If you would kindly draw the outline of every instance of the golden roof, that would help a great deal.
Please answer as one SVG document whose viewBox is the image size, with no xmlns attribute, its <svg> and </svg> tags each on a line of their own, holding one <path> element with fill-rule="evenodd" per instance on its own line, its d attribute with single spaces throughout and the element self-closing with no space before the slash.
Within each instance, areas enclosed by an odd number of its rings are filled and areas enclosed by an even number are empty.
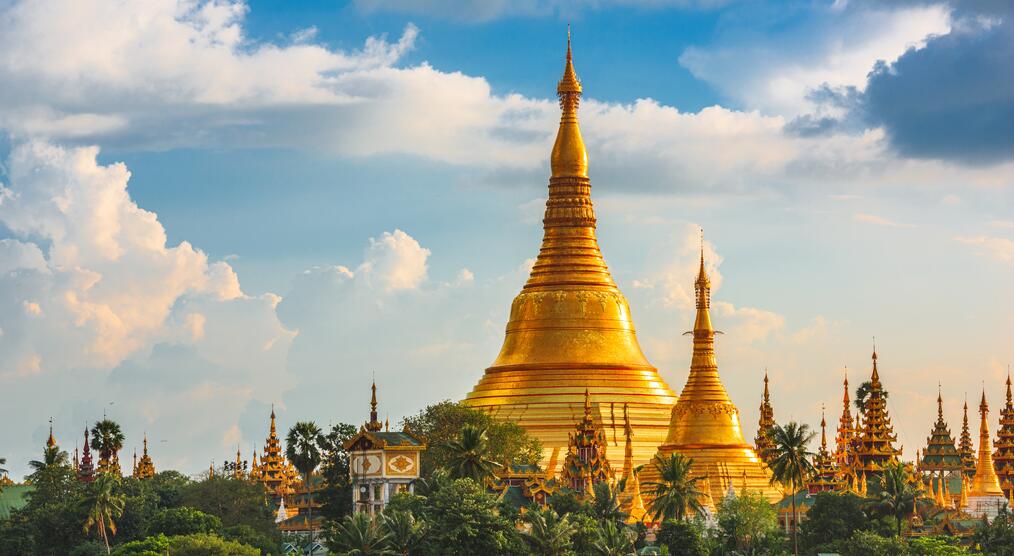
<svg viewBox="0 0 1014 556">
<path fill-rule="evenodd" d="M 525 286 L 512 304 L 503 345 L 498 356 L 463 403 L 487 411 L 497 418 L 515 421 L 542 442 L 545 450 L 542 463 L 551 474 L 565 449 L 575 421 L 581 418 L 584 392 L 589 391 L 592 420 L 610 432 L 610 447 L 619 448 L 622 404 L 627 404 L 633 434 L 634 465 L 646 464 L 665 435 L 675 395 L 641 352 L 627 300 L 612 279 L 597 242 L 595 216 L 587 170 L 587 156 L 578 123 L 577 112 L 581 90 L 569 48 L 563 76 L 558 85 L 562 115 L 551 159 L 552 174 L 543 222 L 544 234 L 541 249 Z M 621 459 L 611 458 L 618 467 Z"/>
</svg>

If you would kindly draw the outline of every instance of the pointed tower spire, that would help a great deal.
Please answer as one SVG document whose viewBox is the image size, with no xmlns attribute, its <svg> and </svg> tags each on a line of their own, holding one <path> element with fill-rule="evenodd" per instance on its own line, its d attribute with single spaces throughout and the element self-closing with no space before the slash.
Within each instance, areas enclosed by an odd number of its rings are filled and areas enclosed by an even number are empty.
<svg viewBox="0 0 1014 556">
<path fill-rule="evenodd" d="M 551 154 L 552 178 L 571 177 L 588 178 L 588 165 L 587 154 L 578 123 L 577 112 L 582 92 L 582 87 L 574 69 L 569 26 L 568 29 L 568 41 L 564 73 L 556 88 L 562 112 L 559 131 Z"/>
<path fill-rule="evenodd" d="M 371 409 L 370 414 L 370 421 L 365 426 L 368 431 L 377 432 L 381 431 L 383 428 L 383 424 L 378 420 L 377 401 L 377 390 L 375 380 L 371 386 L 371 400 L 370 405 Z"/>
<path fill-rule="evenodd" d="M 851 413 L 851 402 L 849 392 L 849 385 L 846 365 L 844 369 L 843 392 L 843 409 L 839 421 L 836 438 L 835 459 L 840 479 L 844 479 L 848 476 L 853 463 L 852 450 L 856 433 L 855 422 Z"/>
<path fill-rule="evenodd" d="M 917 463 L 920 469 L 927 472 L 935 472 L 948 473 L 962 470 L 962 460 L 950 430 L 943 416 L 942 389 L 938 382 L 938 413 L 936 421 L 927 440 L 927 446 L 923 451 L 921 460 L 917 458 Z"/>
<path fill-rule="evenodd" d="M 51 448 L 56 447 L 57 444 L 53 432 L 53 420 L 51 416 L 49 419 L 49 435 L 46 444 L 46 448 Z"/>
<path fill-rule="evenodd" d="M 975 472 L 977 463 L 970 432 L 968 413 L 967 395 L 963 407 L 963 414 L 962 429 L 959 442 L 959 455 L 961 456 L 964 472 L 966 476 L 971 477 Z"/>
<path fill-rule="evenodd" d="M 759 409 L 760 414 L 757 433 L 754 440 L 755 449 L 759 456 L 768 461 L 768 456 L 773 445 L 770 436 L 770 431 L 776 424 L 773 414 L 773 408 L 770 402 L 769 385 L 769 380 L 767 371 L 765 368 L 762 402 Z"/>
<path fill-rule="evenodd" d="M 622 476 L 629 488 L 632 479 L 634 474 L 633 469 L 633 430 L 630 424 L 628 412 L 628 404 L 625 403 L 623 407 L 624 425 L 625 449 Z"/>
<path fill-rule="evenodd" d="M 83 482 L 88 483 L 92 482 L 95 477 L 95 470 L 90 449 L 89 434 L 89 430 L 87 426 L 85 426 L 84 433 L 84 445 L 83 445 L 81 462 L 78 471 L 78 479 Z"/>
<path fill-rule="evenodd" d="M 822 405 L 821 434 L 821 441 L 820 448 L 813 458 L 814 473 L 807 486 L 809 494 L 814 494 L 820 492 L 835 491 L 840 490 L 840 486 L 843 482 L 834 465 L 834 458 L 827 448 L 826 420 L 824 407 Z"/>
<path fill-rule="evenodd" d="M 996 441 L 994 445 L 995 450 L 994 457 L 994 466 L 1002 487 L 1009 498 L 1014 497 L 1014 399 L 1012 399 L 1012 385 L 1009 366 L 1006 384 L 1006 403 L 1001 411 Z"/>
<path fill-rule="evenodd" d="M 276 434 L 276 416 L 273 402 L 271 406 L 270 421 L 270 429 L 269 434 L 273 436 Z"/>
<path fill-rule="evenodd" d="M 983 389 L 980 405 L 980 433 L 977 465 L 971 488 L 970 497 L 982 497 L 1003 496 L 1004 494 L 1000 486 L 998 478 L 993 465 L 991 445 L 988 423 L 989 408 Z"/>
</svg>

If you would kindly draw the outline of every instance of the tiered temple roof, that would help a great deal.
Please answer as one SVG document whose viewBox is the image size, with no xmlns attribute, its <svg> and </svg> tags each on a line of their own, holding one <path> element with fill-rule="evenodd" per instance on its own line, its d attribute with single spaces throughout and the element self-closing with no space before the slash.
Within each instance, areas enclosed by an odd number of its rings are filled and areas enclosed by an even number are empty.
<svg viewBox="0 0 1014 556">
<path fill-rule="evenodd" d="M 276 415 L 272 406 L 269 434 L 266 440 L 259 468 L 258 478 L 272 496 L 276 499 L 283 498 L 293 493 L 292 483 L 297 480 L 297 472 L 286 459 L 282 451 L 281 442 L 277 434 L 276 425 Z"/>
<path fill-rule="evenodd" d="M 95 480 L 95 469 L 90 449 L 89 435 L 89 431 L 86 425 L 84 432 L 84 443 L 80 463 L 77 472 L 78 479 L 83 482 L 89 483 Z"/>
<path fill-rule="evenodd" d="M 1006 496 L 1010 498 L 1014 497 L 1014 400 L 1012 400 L 1012 385 L 1009 373 L 1006 383 L 1006 403 L 1000 415 L 999 426 L 993 457 L 994 467 Z"/>
<path fill-rule="evenodd" d="M 846 367 L 846 375 L 843 382 L 843 409 L 839 421 L 836 438 L 836 446 L 834 454 L 835 464 L 840 480 L 854 480 L 852 469 L 854 458 L 854 450 L 857 428 L 851 412 L 851 403 L 849 391 L 849 385 Z"/>
<path fill-rule="evenodd" d="M 835 458 L 829 451 L 827 447 L 826 422 L 825 416 L 822 411 L 821 430 L 821 445 L 813 460 L 814 473 L 807 485 L 809 493 L 814 494 L 821 492 L 835 491 L 840 490 L 842 483 L 835 466 Z"/>
<path fill-rule="evenodd" d="M 605 434 L 601 427 L 595 424 L 591 409 L 590 396 L 586 390 L 583 417 L 576 427 L 576 431 L 570 434 L 567 455 L 564 461 L 560 476 L 562 484 L 580 493 L 590 493 L 593 485 L 603 481 L 612 482 L 614 474 L 606 455 L 607 441 Z"/>
<path fill-rule="evenodd" d="M 958 451 L 961 458 L 964 471 L 967 477 L 974 476 L 977 465 L 976 458 L 969 426 L 967 398 L 963 407 L 963 415 L 962 430 L 958 447 Z"/>
<path fill-rule="evenodd" d="M 893 446 L 897 440 L 886 405 L 886 398 L 883 394 L 883 390 L 879 375 L 876 349 L 872 356 L 873 367 L 871 378 L 871 388 L 865 404 L 862 427 L 856 447 L 856 460 L 854 464 L 857 472 L 864 475 L 879 474 L 886 465 L 897 463 L 900 452 Z"/>
<path fill-rule="evenodd" d="M 943 416 L 942 396 L 938 386 L 938 416 L 930 435 L 927 439 L 927 444 L 918 463 L 921 471 L 931 473 L 960 471 L 962 467 L 962 459 L 955 445 L 955 441 Z"/>
<path fill-rule="evenodd" d="M 769 434 L 770 429 L 776 425 L 774 418 L 773 408 L 770 402 L 769 387 L 769 380 L 767 372 L 765 370 L 764 381 L 764 388 L 761 405 L 759 406 L 760 414 L 757 433 L 754 440 L 754 446 L 757 454 L 766 459 L 765 454 L 774 446 Z"/>
<path fill-rule="evenodd" d="M 152 478 L 156 474 L 153 461 L 148 452 L 148 444 L 146 435 L 145 433 L 143 441 L 143 453 L 141 458 L 134 467 L 133 477 L 141 479 L 147 479 Z"/>
</svg>

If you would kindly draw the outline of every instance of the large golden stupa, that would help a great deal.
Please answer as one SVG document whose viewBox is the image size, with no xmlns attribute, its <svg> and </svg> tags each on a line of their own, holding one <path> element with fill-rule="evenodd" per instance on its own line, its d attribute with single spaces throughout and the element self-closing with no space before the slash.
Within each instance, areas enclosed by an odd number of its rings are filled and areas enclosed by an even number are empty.
<svg viewBox="0 0 1014 556">
<path fill-rule="evenodd" d="M 525 286 L 513 302 L 501 352 L 463 404 L 488 411 L 496 418 L 516 421 L 544 445 L 543 465 L 554 474 L 566 454 L 568 435 L 583 417 L 585 390 L 590 392 L 594 421 L 604 429 L 610 450 L 624 451 L 623 407 L 626 403 L 633 434 L 633 464 L 647 463 L 665 437 L 671 409 L 677 398 L 643 354 L 638 343 L 627 300 L 615 284 L 604 261 L 596 239 L 596 221 L 590 196 L 587 155 L 579 127 L 577 113 L 582 87 L 574 71 L 569 38 L 565 69 L 557 89 L 563 114 L 551 157 L 552 174 L 544 219 L 544 236 L 540 252 Z M 618 466 L 625 458 L 618 456 L 608 458 Z"/>
<path fill-rule="evenodd" d="M 710 320 L 710 281 L 705 266 L 702 248 L 699 273 L 695 283 L 696 301 L 696 316 L 693 332 L 693 352 L 689 376 L 677 403 L 673 409 L 667 437 L 658 450 L 658 457 L 667 458 L 675 452 L 693 459 L 692 473 L 701 480 L 713 502 L 721 500 L 731 488 L 738 493 L 745 489 L 752 493 L 760 493 L 772 503 L 781 500 L 783 495 L 780 489 L 770 484 L 771 473 L 750 444 L 746 443 L 741 428 L 738 409 L 731 400 L 720 379 L 714 345 L 715 331 Z M 655 465 L 648 465 L 641 471 L 640 484 L 650 489 L 650 483 L 660 480 Z"/>
</svg>

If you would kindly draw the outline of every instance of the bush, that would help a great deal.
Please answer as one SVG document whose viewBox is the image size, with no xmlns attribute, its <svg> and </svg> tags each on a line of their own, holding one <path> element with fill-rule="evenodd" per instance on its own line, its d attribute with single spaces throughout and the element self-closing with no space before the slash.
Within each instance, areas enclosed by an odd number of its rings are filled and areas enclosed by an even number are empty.
<svg viewBox="0 0 1014 556">
<path fill-rule="evenodd" d="M 189 535 L 200 533 L 216 533 L 222 528 L 222 521 L 216 516 L 207 514 L 199 510 L 188 507 L 181 507 L 161 510 L 154 515 L 149 526 L 149 534 L 154 535 L 160 533 L 169 536 Z"/>
<path fill-rule="evenodd" d="M 707 556 L 707 551 L 700 528 L 694 523 L 684 520 L 668 520 L 662 524 L 656 536 L 657 543 L 668 548 L 669 555 L 677 556 Z"/>
<path fill-rule="evenodd" d="M 905 542 L 895 537 L 883 537 L 871 532 L 863 531 L 858 531 L 850 538 L 838 544 L 840 553 L 844 556 L 909 556 L 910 552 Z"/>
<path fill-rule="evenodd" d="M 175 556 L 260 556 L 260 550 L 238 542 L 226 540 L 216 535 L 201 533 L 192 535 L 176 536 L 169 538 L 169 553 Z"/>
<path fill-rule="evenodd" d="M 169 540 L 163 533 L 156 536 L 151 536 L 145 539 L 126 543 L 115 548 L 112 552 L 112 556 L 164 556 L 169 548 Z M 100 546 L 101 552 L 104 553 L 104 548 Z"/>
</svg>

